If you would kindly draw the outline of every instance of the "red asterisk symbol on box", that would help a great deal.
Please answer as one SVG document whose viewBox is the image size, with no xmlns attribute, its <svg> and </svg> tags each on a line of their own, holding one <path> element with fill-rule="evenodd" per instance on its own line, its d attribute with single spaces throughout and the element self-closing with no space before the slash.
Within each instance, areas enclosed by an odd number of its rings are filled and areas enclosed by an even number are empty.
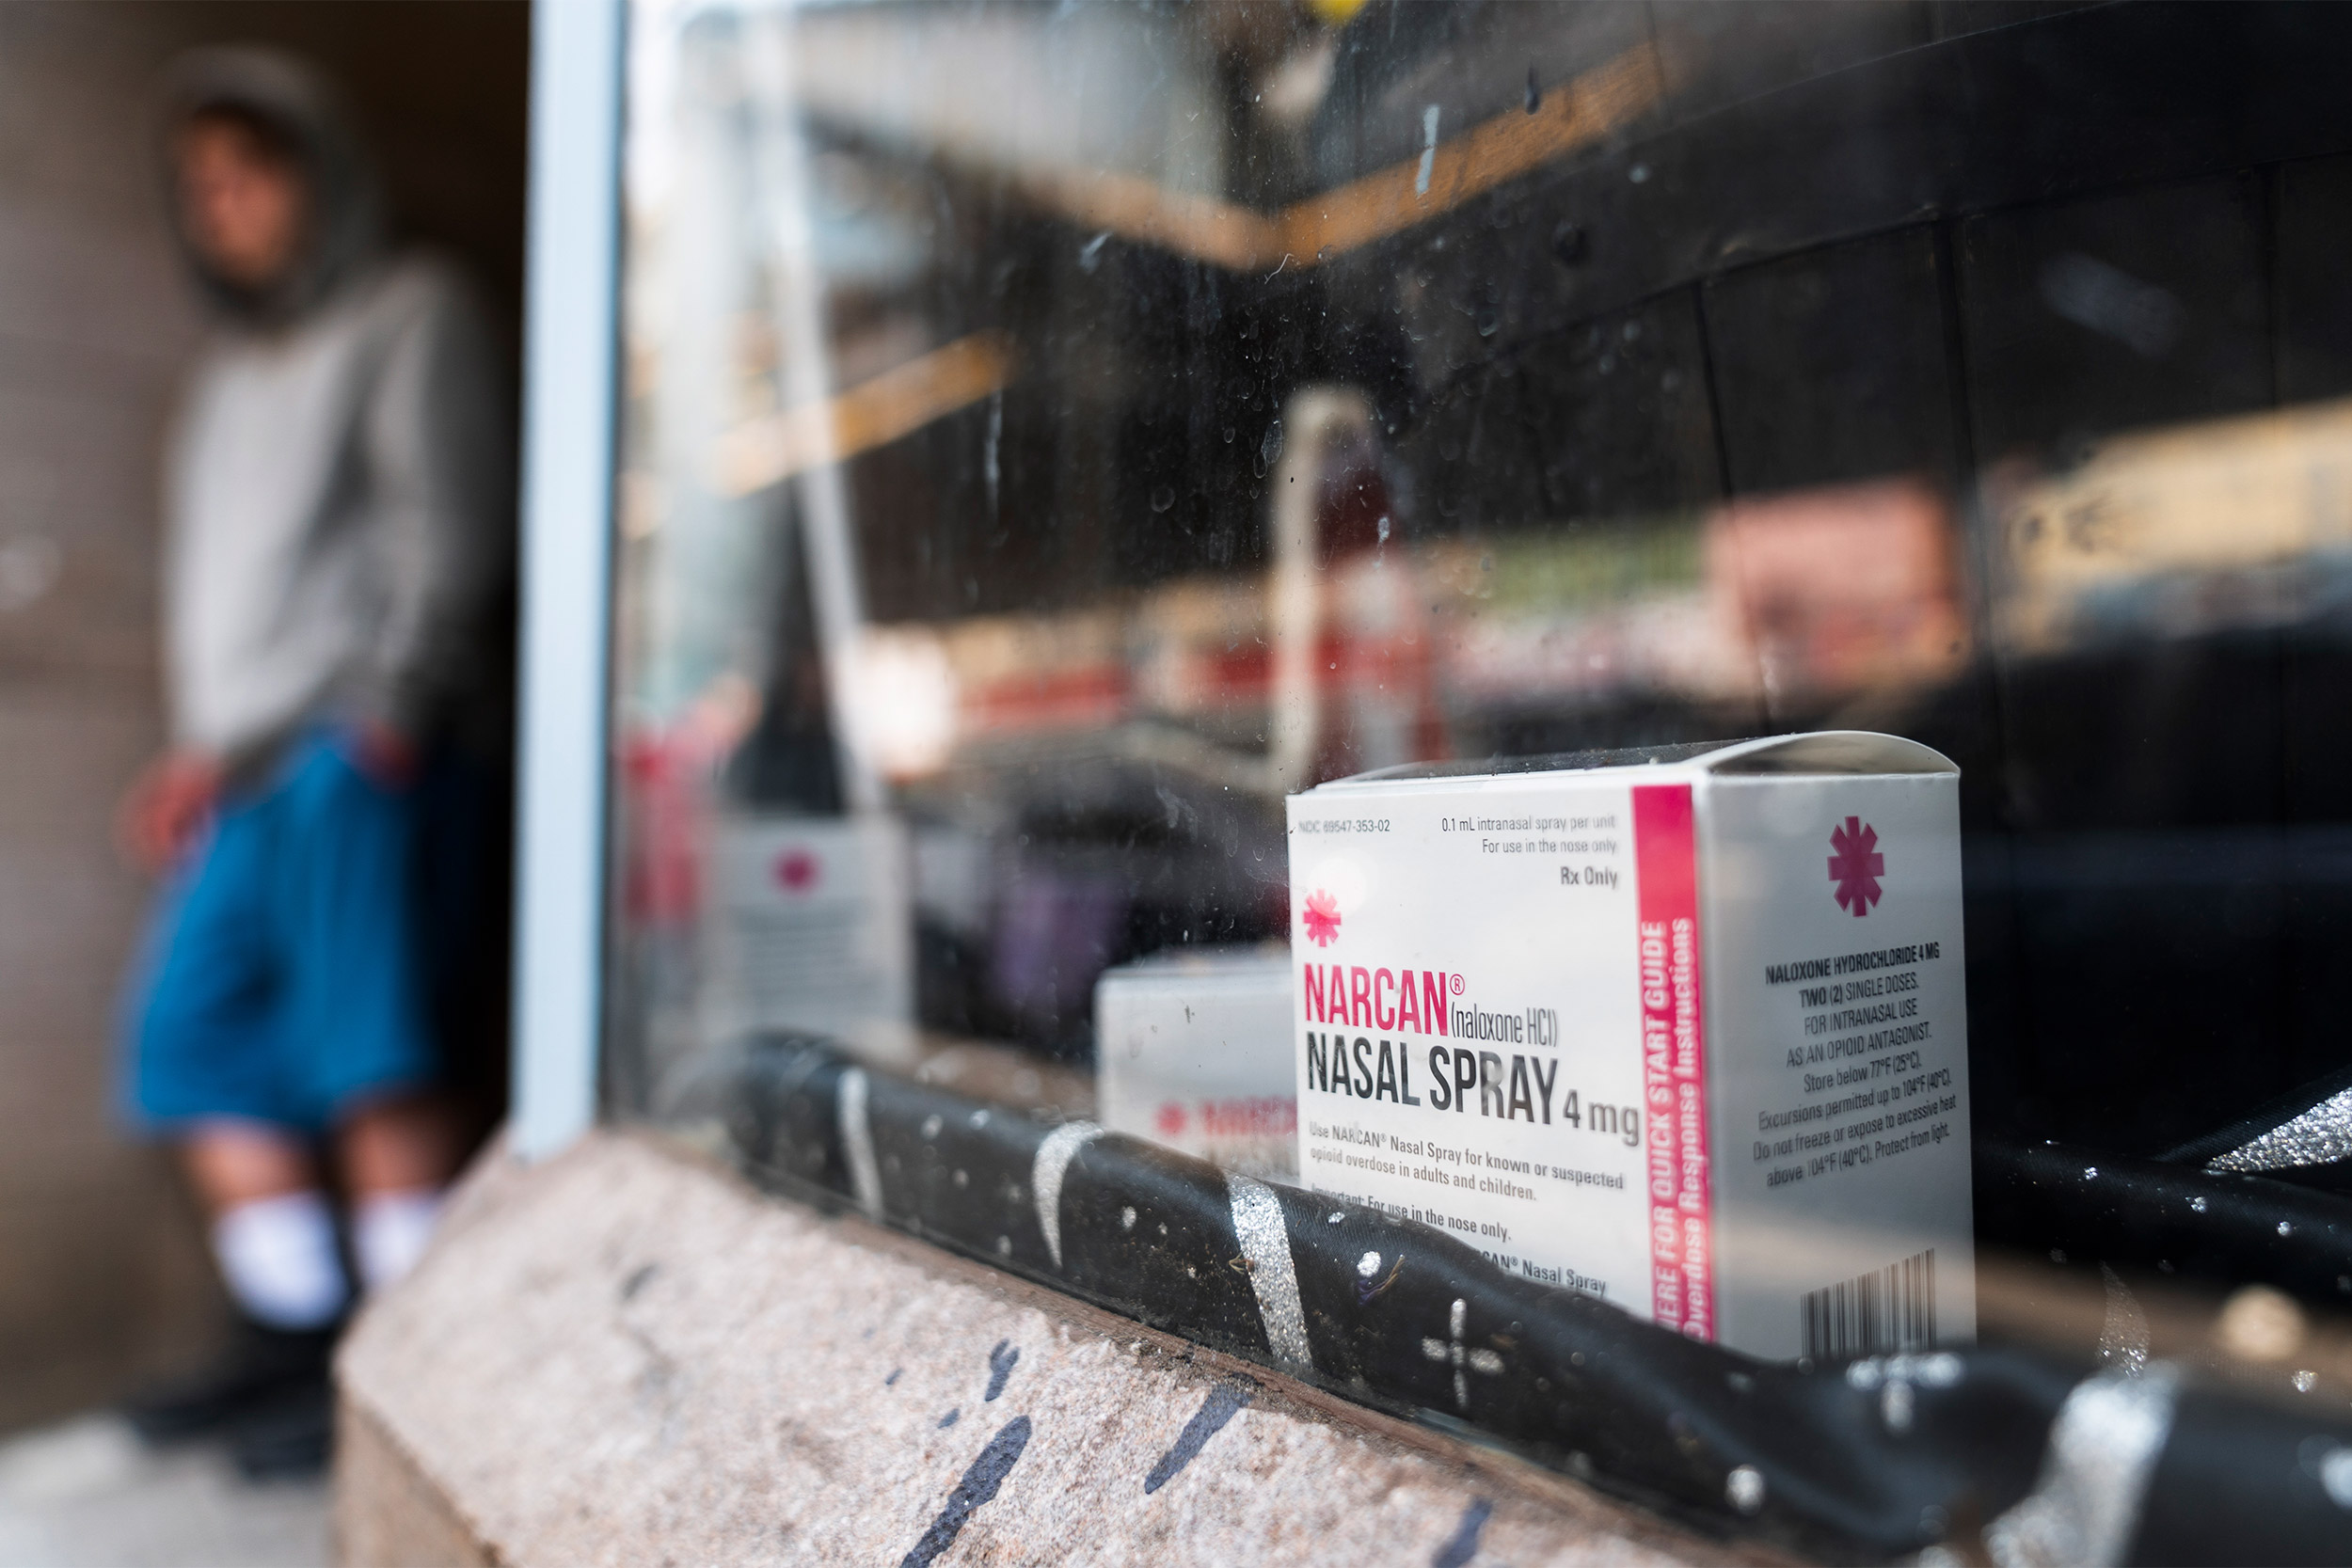
<svg viewBox="0 0 2352 1568">
<path fill-rule="evenodd" d="M 1304 927 L 1309 939 L 1320 946 L 1327 946 L 1336 939 L 1342 920 L 1335 898 L 1326 891 L 1317 890 L 1306 898 L 1304 912 Z"/>
<path fill-rule="evenodd" d="M 1862 917 L 1883 895 L 1879 879 L 1885 872 L 1884 856 L 1874 848 L 1879 840 L 1874 829 L 1850 815 L 1843 826 L 1834 831 L 1830 843 L 1838 852 L 1828 859 L 1828 875 L 1836 885 L 1836 901 L 1856 917 Z"/>
</svg>

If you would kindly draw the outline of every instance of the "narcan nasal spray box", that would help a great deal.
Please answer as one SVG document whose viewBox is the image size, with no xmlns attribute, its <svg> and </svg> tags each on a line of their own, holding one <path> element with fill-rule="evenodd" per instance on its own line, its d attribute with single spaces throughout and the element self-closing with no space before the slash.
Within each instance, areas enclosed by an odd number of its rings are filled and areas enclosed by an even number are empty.
<svg viewBox="0 0 2352 1568">
<path fill-rule="evenodd" d="M 1277 943 L 1266 948 L 1196 949 L 1161 955 L 1105 972 L 1096 984 L 1098 1120 L 1108 1130 L 1148 1139 L 1246 1175 L 1295 1181 L 1297 1106 L 1287 1038 L 1293 1015 L 1291 958 Z"/>
<path fill-rule="evenodd" d="M 1539 760 L 1518 771 L 1401 770 L 1323 785 L 1288 800 L 1299 1167 L 1304 1184 L 1443 1228 L 1511 1271 L 1591 1293 L 1691 1337 L 1771 1359 L 1832 1358 L 1969 1340 L 1975 1321 L 1958 768 L 1926 746 L 1884 735 L 1831 733 Z"/>
</svg>

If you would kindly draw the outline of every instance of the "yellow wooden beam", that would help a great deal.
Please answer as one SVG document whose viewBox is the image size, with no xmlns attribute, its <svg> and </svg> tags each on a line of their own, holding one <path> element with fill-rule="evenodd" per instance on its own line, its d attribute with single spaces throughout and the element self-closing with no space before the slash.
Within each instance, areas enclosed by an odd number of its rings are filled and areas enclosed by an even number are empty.
<svg viewBox="0 0 2352 1568">
<path fill-rule="evenodd" d="M 775 484 L 820 463 L 844 461 L 890 442 L 1002 389 L 1010 380 L 1017 360 L 1011 339 L 1003 332 L 985 331 L 966 336 L 816 404 L 799 405 L 735 428 L 718 441 L 714 486 L 723 495 L 743 496 Z"/>
<path fill-rule="evenodd" d="M 1479 123 L 1459 135 L 1436 144 L 1424 182 L 1419 157 L 1295 203 L 1280 217 L 1280 245 L 1292 266 L 1309 265 L 1405 230 L 1460 206 L 1483 193 L 1598 140 L 1653 107 L 1664 91 L 1655 48 L 1645 43 L 1549 92 L 1534 111 L 1512 110 Z"/>
<path fill-rule="evenodd" d="M 1665 94 L 1656 48 L 1645 42 L 1549 91 L 1534 111 L 1508 110 L 1438 143 L 1429 151 L 1268 214 L 1212 197 L 1171 192 L 1140 176 L 1105 171 L 1051 170 L 1021 174 L 1012 183 L 1025 198 L 1081 228 L 1095 229 L 1234 271 L 1308 267 L 1431 220 L 1507 182 L 1596 142 L 1651 109 Z"/>
<path fill-rule="evenodd" d="M 1645 42 L 1551 90 L 1533 113 L 1518 108 L 1494 117 L 1413 158 L 1269 214 L 1215 198 L 1173 192 L 1137 175 L 1073 169 L 1022 173 L 1013 184 L 1029 200 L 1074 223 L 1235 271 L 1306 268 L 1433 219 L 1509 181 L 1596 142 L 1646 112 L 1663 97 L 1663 80 L 1655 48 Z M 817 404 L 792 408 L 737 428 L 719 440 L 715 485 L 723 495 L 749 495 L 825 461 L 843 461 L 887 443 L 1005 388 L 1017 359 L 1009 336 L 991 330 L 968 336 Z"/>
</svg>

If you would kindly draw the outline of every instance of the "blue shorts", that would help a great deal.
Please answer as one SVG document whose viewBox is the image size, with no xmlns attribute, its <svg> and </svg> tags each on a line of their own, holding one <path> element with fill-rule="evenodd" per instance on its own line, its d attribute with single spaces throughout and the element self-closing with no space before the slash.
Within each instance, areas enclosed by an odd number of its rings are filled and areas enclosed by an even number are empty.
<svg viewBox="0 0 2352 1568">
<path fill-rule="evenodd" d="M 450 910 L 448 895 L 465 882 L 444 862 L 455 845 L 434 818 L 447 816 L 453 793 L 445 769 L 432 767 L 413 787 L 389 789 L 358 769 L 343 734 L 321 727 L 299 736 L 259 786 L 224 801 L 212 829 L 164 890 L 126 995 L 124 1110 L 135 1125 L 159 1132 L 210 1119 L 248 1119 L 315 1133 L 366 1101 L 430 1086 L 441 1076 L 435 1024 L 436 958 L 467 911 Z"/>
</svg>

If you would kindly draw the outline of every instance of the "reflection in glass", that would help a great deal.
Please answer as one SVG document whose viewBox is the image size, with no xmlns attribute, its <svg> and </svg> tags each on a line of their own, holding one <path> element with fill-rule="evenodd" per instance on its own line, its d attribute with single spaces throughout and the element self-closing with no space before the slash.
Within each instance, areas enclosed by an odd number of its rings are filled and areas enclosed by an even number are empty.
<svg viewBox="0 0 2352 1568">
<path fill-rule="evenodd" d="M 644 5 L 636 9 L 630 94 L 613 1003 L 614 1096 L 631 1114 L 695 1105 L 748 1031 L 821 1033 L 872 1062 L 1059 1114 L 1149 1119 L 1184 1097 L 1093 1086 L 1120 1018 L 1246 982 L 1288 938 L 1285 795 L 1364 770 L 1842 726 L 1911 736 L 1962 765 L 1974 1121 L 1987 1144 L 2155 1159 L 2335 1070 L 2352 985 L 2352 748 L 2344 743 L 2352 514 L 2352 330 L 2338 260 L 2352 232 L 2352 163 L 2334 108 L 2296 87 L 2254 115 L 2211 61 L 2306 55 L 2315 15 L 1946 6 L 1325 4 L 1149 7 Z M 1279 1098 L 1201 1066 L 1200 1105 Z M 2206 117 L 2185 130 L 2168 61 L 2211 87 Z M 1994 1203 L 1979 1218 L 2034 1258 L 2059 1251 Z M 1234 1110 L 1237 1137 L 1282 1117 Z"/>
</svg>

